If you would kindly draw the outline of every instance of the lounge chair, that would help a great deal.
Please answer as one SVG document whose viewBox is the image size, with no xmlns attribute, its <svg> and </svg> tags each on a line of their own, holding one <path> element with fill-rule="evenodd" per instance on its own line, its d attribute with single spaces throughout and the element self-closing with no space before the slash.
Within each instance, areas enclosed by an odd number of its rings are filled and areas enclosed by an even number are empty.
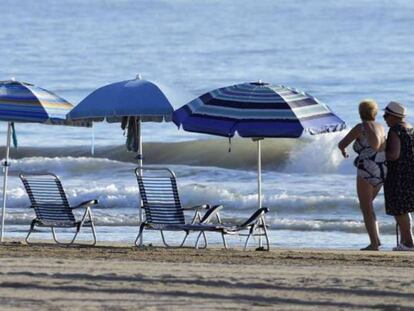
<svg viewBox="0 0 414 311">
<path fill-rule="evenodd" d="M 47 227 L 51 228 L 54 241 L 58 244 L 67 245 L 73 244 L 79 233 L 82 227 L 90 227 L 93 235 L 93 241 L 91 245 L 96 245 L 96 235 L 90 206 L 97 204 L 97 200 L 86 201 L 74 207 L 70 206 L 60 180 L 56 175 L 52 174 L 34 175 L 28 176 L 21 174 L 19 176 L 22 181 L 30 200 L 32 209 L 34 209 L 36 216 L 31 223 L 29 231 L 25 241 L 30 245 L 29 238 L 35 227 Z M 75 228 L 76 232 L 70 242 L 62 242 L 57 239 L 55 228 Z M 81 220 L 77 221 L 72 211 L 78 208 L 86 208 Z"/>
<path fill-rule="evenodd" d="M 182 242 L 179 247 L 183 246 L 190 232 L 199 232 L 196 242 L 195 247 L 199 248 L 199 240 L 202 235 L 204 239 L 204 249 L 208 244 L 205 232 L 217 232 L 221 234 L 224 246 L 227 250 L 227 243 L 224 235 L 230 234 L 247 235 L 245 250 L 251 236 L 265 236 L 267 244 L 267 249 L 269 249 L 269 242 L 264 217 L 268 210 L 266 207 L 256 211 L 247 221 L 240 225 L 225 225 L 221 223 L 219 212 L 223 206 L 219 205 L 212 206 L 208 205 L 202 205 L 189 208 L 183 208 L 180 199 L 175 175 L 173 171 L 167 168 L 151 167 L 137 167 L 135 171 L 138 183 L 141 200 L 141 206 L 144 210 L 146 219 L 140 226 L 139 232 L 135 242 L 136 247 L 142 245 L 142 237 L 144 229 L 151 230 L 156 230 L 160 231 L 164 245 L 172 247 L 166 242 L 163 231 L 183 231 L 186 233 Z M 196 211 L 190 223 L 185 223 L 184 211 Z M 212 219 L 217 219 L 217 224 L 211 224 Z M 244 230 L 248 230 L 248 234 L 243 234 Z M 200 214 L 204 210 L 204 215 Z"/>
</svg>

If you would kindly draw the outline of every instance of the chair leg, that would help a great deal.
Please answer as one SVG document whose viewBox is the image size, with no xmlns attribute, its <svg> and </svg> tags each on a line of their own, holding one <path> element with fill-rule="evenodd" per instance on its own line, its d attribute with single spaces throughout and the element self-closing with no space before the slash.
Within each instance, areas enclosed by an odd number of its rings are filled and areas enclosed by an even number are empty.
<svg viewBox="0 0 414 311">
<path fill-rule="evenodd" d="M 243 250 L 244 252 L 247 248 L 250 237 L 253 235 L 255 228 L 256 230 L 256 224 L 253 224 L 251 228 L 249 229 L 249 233 L 246 239 L 246 240 Z"/>
<path fill-rule="evenodd" d="M 189 234 L 189 232 L 186 232 L 186 234 L 181 244 L 181 246 L 184 245 Z"/>
<path fill-rule="evenodd" d="M 259 233 L 259 249 L 263 249 L 262 238 L 262 234 L 264 234 L 264 232 L 263 228 L 265 227 L 264 224 L 264 219 L 261 217 L 260 219 L 259 217 L 257 229 Z M 263 229 L 263 233 L 262 231 Z"/>
<path fill-rule="evenodd" d="M 262 222 L 264 235 L 266 240 L 267 250 L 268 252 L 270 249 L 270 243 L 268 235 L 268 231 L 266 226 L 264 218 L 263 218 Z"/>
<path fill-rule="evenodd" d="M 70 242 L 67 242 L 69 243 L 59 241 L 56 234 L 55 229 L 54 227 L 51 227 L 52 235 L 54 240 L 58 245 L 69 246 L 73 244 L 76 239 L 77 236 L 79 232 L 79 229 L 77 229 L 77 230 Z"/>
<path fill-rule="evenodd" d="M 136 239 L 134 243 L 136 247 L 142 247 L 143 245 L 143 233 L 146 223 L 144 222 L 140 225 L 139 232 Z"/>
<path fill-rule="evenodd" d="M 30 245 L 32 243 L 30 242 L 29 241 L 29 237 L 33 231 L 35 226 L 35 220 L 33 220 L 30 226 L 29 232 L 28 233 L 25 239 L 26 243 Z"/>
<path fill-rule="evenodd" d="M 222 237 L 223 243 L 225 249 L 228 249 L 228 247 L 224 232 L 221 233 Z M 216 218 L 219 224 L 222 224 L 221 218 L 218 212 L 217 211 Z"/>
<path fill-rule="evenodd" d="M 30 229 L 25 239 L 25 242 L 30 245 L 32 243 L 30 242 L 29 241 L 29 237 L 32 232 L 32 230 Z"/>
<path fill-rule="evenodd" d="M 76 232 L 70 242 L 66 243 L 64 242 L 60 242 L 57 237 L 54 227 L 51 227 L 53 238 L 56 243 L 60 245 L 70 246 L 70 245 L 74 244 L 75 241 L 83 226 L 85 222 L 87 217 L 89 218 L 92 233 L 93 237 L 93 242 L 89 244 L 78 244 L 81 245 L 95 246 L 97 240 L 96 235 L 95 227 L 94 226 L 92 214 L 90 208 L 88 207 L 85 212 L 77 229 L 76 228 Z"/>
<path fill-rule="evenodd" d="M 222 231 L 221 235 L 222 235 L 223 244 L 225 249 L 228 249 L 228 247 L 225 235 Z"/>
<path fill-rule="evenodd" d="M 93 237 L 93 243 L 89 245 L 93 246 L 96 245 L 97 239 L 96 231 L 95 226 L 93 220 L 92 212 L 90 208 L 88 206 L 87 211 L 87 215 L 89 219 L 90 223 L 91 230 Z M 84 223 L 81 223 L 81 228 L 83 224 Z"/>
<path fill-rule="evenodd" d="M 243 250 L 244 251 L 246 251 L 248 244 L 250 238 L 252 234 L 252 232 L 249 232 L 248 236 L 247 236 Z"/>
<path fill-rule="evenodd" d="M 181 244 L 177 246 L 173 246 L 168 244 L 166 241 L 165 237 L 164 236 L 163 230 L 160 230 L 163 242 L 166 247 L 171 248 L 178 248 L 183 246 L 185 242 L 188 235 L 189 235 L 189 231 L 185 231 L 186 233 L 186 235 L 183 240 Z"/>
<path fill-rule="evenodd" d="M 198 235 L 195 246 L 196 249 L 199 249 L 199 240 L 202 235 L 204 239 L 204 246 L 200 248 L 205 249 L 208 247 L 208 243 L 206 235 L 204 231 L 201 231 Z"/>
<path fill-rule="evenodd" d="M 73 243 L 75 240 L 78 234 L 82 228 L 86 220 L 86 217 L 88 217 L 90 222 L 91 231 L 93 236 L 93 242 L 89 244 L 84 244 L 87 245 L 92 246 L 96 245 L 97 239 L 95 227 L 93 222 L 93 218 L 92 213 L 90 207 L 87 207 L 84 214 L 82 218 L 78 229 L 70 244 L 69 245 Z"/>
<path fill-rule="evenodd" d="M 200 238 L 202 234 L 202 232 L 200 232 L 197 237 L 195 245 L 195 249 L 198 249 L 199 241 Z"/>
</svg>

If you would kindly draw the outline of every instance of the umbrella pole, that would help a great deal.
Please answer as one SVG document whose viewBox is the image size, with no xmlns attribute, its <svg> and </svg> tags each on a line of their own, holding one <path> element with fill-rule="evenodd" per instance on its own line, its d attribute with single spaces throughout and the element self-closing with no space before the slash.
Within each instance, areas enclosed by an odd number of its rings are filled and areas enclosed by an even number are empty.
<svg viewBox="0 0 414 311">
<path fill-rule="evenodd" d="M 258 194 L 258 208 L 259 210 L 262 206 L 262 194 L 261 175 L 261 140 L 257 140 L 257 176 Z"/>
<path fill-rule="evenodd" d="M 91 140 L 91 155 L 94 156 L 95 154 L 95 131 L 94 124 L 92 121 L 91 133 L 92 131 Z"/>
<path fill-rule="evenodd" d="M 258 194 L 258 207 L 259 209 L 262 208 L 262 188 L 261 165 L 261 142 L 262 138 L 258 138 L 260 139 L 257 139 L 257 174 Z M 263 247 L 262 246 L 262 239 L 260 235 L 259 237 L 259 248 Z"/>
<path fill-rule="evenodd" d="M 139 116 L 137 119 L 138 140 L 138 145 L 139 149 L 138 154 L 138 163 L 141 168 L 143 165 L 143 157 L 142 142 L 141 123 L 141 119 Z M 143 212 L 141 206 L 142 206 L 142 202 L 140 198 L 140 206 L 139 211 L 140 225 L 142 224 L 144 220 L 143 217 Z M 143 237 L 141 234 L 140 239 L 140 241 L 139 242 L 141 246 L 143 242 Z M 140 173 L 142 177 L 142 169 L 140 172 Z"/>
<path fill-rule="evenodd" d="M 8 174 L 9 160 L 10 145 L 11 139 L 11 124 L 9 121 L 8 125 L 7 134 L 7 138 L 6 155 L 4 163 L 4 172 L 3 193 L 3 204 L 2 208 L 1 225 L 1 232 L 0 241 L 2 244 L 4 235 L 5 215 L 7 191 Z"/>
</svg>

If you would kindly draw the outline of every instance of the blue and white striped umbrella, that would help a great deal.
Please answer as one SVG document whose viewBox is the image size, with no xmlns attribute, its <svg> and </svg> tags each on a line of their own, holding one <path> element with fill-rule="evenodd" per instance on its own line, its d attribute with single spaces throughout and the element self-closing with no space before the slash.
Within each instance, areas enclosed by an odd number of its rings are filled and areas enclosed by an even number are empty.
<svg viewBox="0 0 414 311">
<path fill-rule="evenodd" d="M 245 83 L 217 89 L 200 96 L 175 111 L 173 115 L 173 122 L 178 126 L 189 132 L 205 133 L 232 138 L 237 133 L 242 137 L 253 138 L 257 143 L 257 158 L 258 208 L 262 208 L 261 163 L 261 139 L 268 137 L 298 138 L 306 131 L 312 135 L 322 133 L 339 131 L 345 128 L 345 122 L 333 113 L 327 106 L 308 94 L 295 89 L 279 85 L 275 86 L 261 82 Z"/>
<path fill-rule="evenodd" d="M 275 86 L 260 82 L 239 84 L 214 90 L 202 95 L 174 112 L 173 121 L 178 126 L 182 126 L 185 131 L 211 134 L 228 137 L 233 137 L 236 132 L 242 137 L 290 137 L 294 138 L 300 136 L 305 132 L 315 134 L 338 131 L 345 128 L 345 122 L 333 113 L 327 106 L 308 94 L 295 89 L 279 85 Z"/>
<path fill-rule="evenodd" d="M 12 80 L 0 81 L 0 121 L 13 122 L 26 122 L 65 125 L 71 125 L 88 126 L 88 122 L 70 121 L 67 120 L 66 115 L 74 106 L 61 97 L 49 91 L 31 84 Z"/>
<path fill-rule="evenodd" d="M 71 121 L 67 120 L 66 115 L 74 106 L 57 95 L 49 91 L 31 84 L 8 79 L 7 81 L 0 81 L 0 121 L 8 122 L 6 153 L 4 164 L 3 200 L 1 222 L 0 242 L 3 241 L 7 194 L 7 188 L 9 161 L 11 134 L 14 122 L 24 122 L 60 125 L 83 126 L 91 126 L 91 122 L 79 121 Z"/>
</svg>

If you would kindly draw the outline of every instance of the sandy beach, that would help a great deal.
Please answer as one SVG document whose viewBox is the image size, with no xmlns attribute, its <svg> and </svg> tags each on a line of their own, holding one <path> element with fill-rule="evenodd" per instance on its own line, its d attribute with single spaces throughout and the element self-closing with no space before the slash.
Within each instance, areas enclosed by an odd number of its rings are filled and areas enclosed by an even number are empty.
<svg viewBox="0 0 414 311">
<path fill-rule="evenodd" d="M 19 242 L 8 242 L 0 246 L 0 309 L 5 310 L 95 310 L 99 309 L 112 310 L 212 310 L 216 309 L 235 310 L 275 309 L 280 310 L 343 310 L 347 309 L 364 310 L 376 309 L 383 310 L 414 310 L 414 257 L 409 253 L 320 250 L 289 250 L 275 249 L 269 252 L 211 249 L 206 250 L 157 248 L 153 247 L 139 249 L 126 246 L 102 245 L 95 247 L 63 247 L 47 244 L 29 246 Z"/>
</svg>

